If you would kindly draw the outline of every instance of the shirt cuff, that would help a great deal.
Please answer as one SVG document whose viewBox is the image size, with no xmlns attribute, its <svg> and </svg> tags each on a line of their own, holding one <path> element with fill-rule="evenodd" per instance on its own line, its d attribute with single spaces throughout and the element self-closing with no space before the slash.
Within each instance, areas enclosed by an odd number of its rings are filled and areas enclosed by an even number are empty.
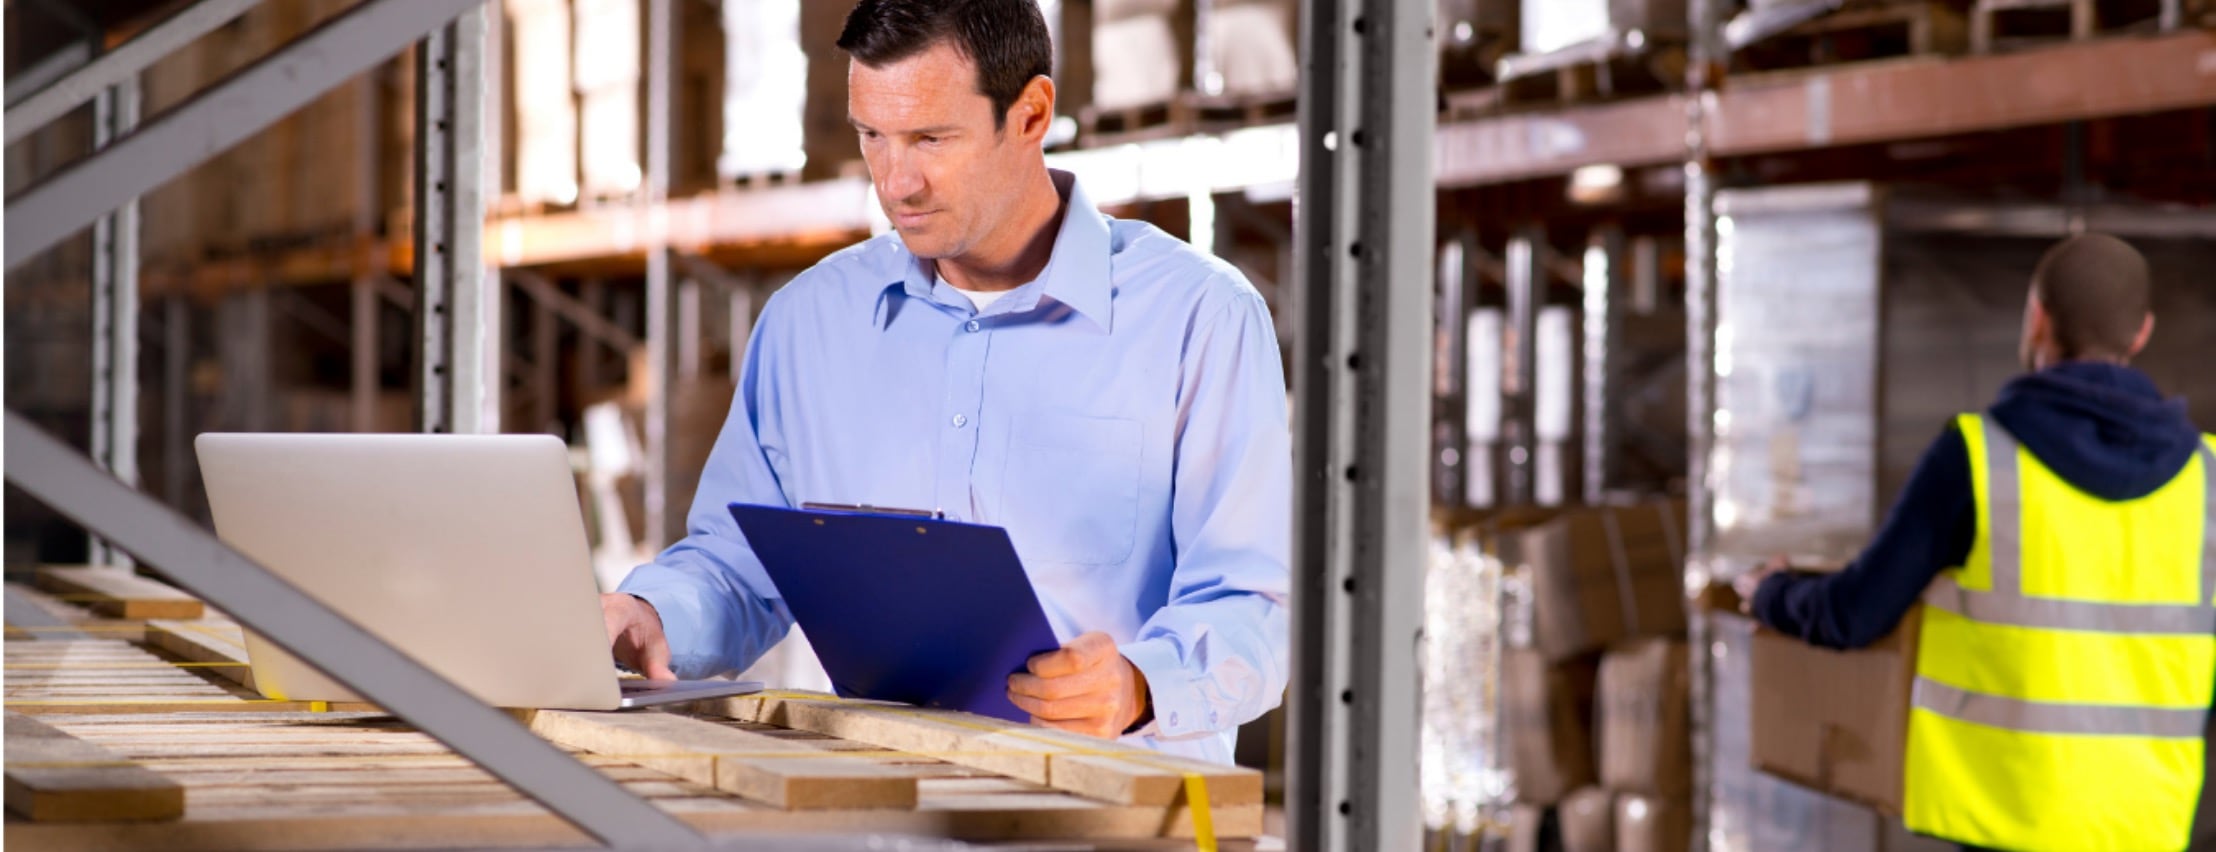
<svg viewBox="0 0 2216 852">
<path fill-rule="evenodd" d="M 707 669 L 714 668 L 713 655 L 701 653 L 704 623 L 713 615 L 702 610 L 703 595 L 681 583 L 655 580 L 652 564 L 633 571 L 618 587 L 617 592 L 637 597 L 652 606 L 660 619 L 664 636 L 671 652 L 671 668 L 678 677 L 688 679 L 713 676 Z"/>
<path fill-rule="evenodd" d="M 1757 587 L 1753 598 L 1749 603 L 1749 613 L 1757 622 L 1780 632 L 1797 634 L 1798 632 L 1780 624 L 1779 612 L 1780 598 L 1786 590 L 1797 578 L 1790 572 L 1779 572 L 1763 580 Z"/>
<path fill-rule="evenodd" d="M 1146 679 L 1153 716 L 1152 722 L 1129 735 L 1175 738 L 1220 732 L 1223 717 L 1219 710 L 1209 706 L 1181 663 L 1174 645 L 1165 639 L 1153 639 L 1121 645 L 1118 650 Z"/>
</svg>

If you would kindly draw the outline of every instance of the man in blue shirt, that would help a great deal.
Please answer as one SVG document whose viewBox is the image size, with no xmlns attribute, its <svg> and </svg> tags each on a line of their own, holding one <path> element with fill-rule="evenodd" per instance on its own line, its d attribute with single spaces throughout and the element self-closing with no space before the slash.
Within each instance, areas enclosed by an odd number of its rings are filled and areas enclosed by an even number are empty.
<svg viewBox="0 0 2216 852">
<path fill-rule="evenodd" d="M 785 635 L 793 619 L 724 507 L 731 502 L 790 506 L 816 502 L 940 509 L 951 519 L 1006 527 L 1063 646 L 1009 679 L 1009 698 L 1041 725 L 1140 742 L 1165 751 L 1228 763 L 1236 728 L 1278 704 L 1287 681 L 1291 466 L 1284 377 L 1266 304 L 1235 269 L 1148 225 L 1103 216 L 1070 174 L 1048 170 L 1041 148 L 1055 105 L 1048 31 L 1033 0 L 863 0 L 849 17 L 838 44 L 852 55 L 849 111 L 891 232 L 838 252 L 799 276 L 763 307 L 729 416 L 703 473 L 685 537 L 602 599 L 616 658 L 651 677 L 700 677 L 744 668 Z"/>
</svg>

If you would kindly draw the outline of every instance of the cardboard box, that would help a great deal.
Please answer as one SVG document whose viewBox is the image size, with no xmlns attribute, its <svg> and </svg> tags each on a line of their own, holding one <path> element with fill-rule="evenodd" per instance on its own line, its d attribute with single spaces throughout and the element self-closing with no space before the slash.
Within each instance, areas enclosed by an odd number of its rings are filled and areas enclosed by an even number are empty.
<svg viewBox="0 0 2216 852">
<path fill-rule="evenodd" d="M 1612 790 L 1677 797 L 1690 791 L 1691 782 L 1691 755 L 1689 729 L 1689 683 L 1687 645 L 1681 640 L 1656 638 L 1640 640 L 1610 651 L 1602 658 L 1598 681 L 1601 783 Z"/>
<path fill-rule="evenodd" d="M 1751 651 L 1752 686 L 1751 761 L 1757 769 L 1819 791 L 1868 805 L 1890 815 L 1901 814 L 1903 764 L 1921 610 L 1912 610 L 1893 633 L 1865 649 L 1843 652 L 1818 648 L 1766 629 L 1756 630 Z"/>
<path fill-rule="evenodd" d="M 1506 852 L 1546 852 L 1558 845 L 1558 839 L 1547 837 L 1549 808 L 1538 804 L 1520 803 L 1511 807 Z"/>
<path fill-rule="evenodd" d="M 1614 794 L 1600 787 L 1585 787 L 1569 795 L 1558 808 L 1563 852 L 1610 852 L 1615 848 L 1614 807 Z"/>
<path fill-rule="evenodd" d="M 1616 796 L 1614 817 L 1616 852 L 1687 852 L 1691 844 L 1692 827 L 1690 801 L 1681 797 L 1660 797 L 1631 793 L 1621 793 Z"/>
<path fill-rule="evenodd" d="M 1681 634 L 1686 628 L 1683 580 L 1684 504 L 1671 500 L 1628 507 L 1604 507 L 1575 510 L 1506 536 L 1511 559 L 1530 573 L 1533 603 L 1531 644 L 1552 659 L 1561 660 L 1637 636 Z"/>
<path fill-rule="evenodd" d="M 1595 663 L 1590 659 L 1554 665 L 1534 651 L 1508 651 L 1503 662 L 1504 703 L 1503 722 L 1509 744 L 1509 759 L 1520 802 L 1552 805 L 1575 788 L 1595 783 L 1595 770 L 1590 738 L 1595 677 Z"/>
</svg>

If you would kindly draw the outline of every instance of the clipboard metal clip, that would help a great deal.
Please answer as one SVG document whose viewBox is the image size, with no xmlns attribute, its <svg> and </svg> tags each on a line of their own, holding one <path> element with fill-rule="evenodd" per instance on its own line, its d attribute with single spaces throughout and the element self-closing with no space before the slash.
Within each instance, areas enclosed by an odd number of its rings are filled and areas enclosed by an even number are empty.
<svg viewBox="0 0 2216 852">
<path fill-rule="evenodd" d="M 801 505 L 803 510 L 845 512 L 852 513 L 903 516 L 925 518 L 933 520 L 945 520 L 944 510 L 923 510 L 873 506 L 866 504 L 846 504 L 805 502 Z"/>
</svg>

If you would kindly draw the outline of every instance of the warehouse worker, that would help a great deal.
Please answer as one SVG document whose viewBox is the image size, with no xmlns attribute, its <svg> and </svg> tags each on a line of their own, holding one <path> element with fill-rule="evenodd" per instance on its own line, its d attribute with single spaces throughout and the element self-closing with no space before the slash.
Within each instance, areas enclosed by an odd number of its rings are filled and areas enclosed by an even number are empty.
<svg viewBox="0 0 2216 852">
<path fill-rule="evenodd" d="M 814 502 L 941 509 L 953 520 L 1005 526 L 1063 645 L 1010 678 L 1008 697 L 1037 723 L 1229 763 L 1236 728 L 1276 705 L 1287 683 L 1291 465 L 1284 375 L 1265 302 L 1237 270 L 1148 225 L 1104 216 L 1070 174 L 1047 169 L 1041 144 L 1055 112 L 1048 29 L 1034 0 L 864 0 L 851 12 L 837 45 L 851 54 L 849 112 L 891 232 L 836 252 L 769 299 L 755 327 L 731 410 L 701 478 L 686 537 L 634 572 L 603 604 L 617 659 L 652 677 L 700 677 L 743 669 L 785 635 L 793 619 L 725 508 L 729 502 L 791 506 Z"/>
<path fill-rule="evenodd" d="M 1920 601 L 1924 604 L 1907 747 L 1904 816 L 1909 829 L 1975 847 L 2032 850 L 2172 850 L 2186 848 L 2205 774 L 2203 731 L 2216 681 L 2216 447 L 2190 423 L 2182 399 L 2164 397 L 2148 377 L 2127 365 L 2154 331 L 2147 263 L 2132 247 L 2112 236 L 2084 234 L 2052 248 L 2035 269 L 2026 306 L 2020 349 L 2028 373 L 2009 382 L 1986 413 L 1960 415 L 1928 450 L 1869 548 L 1843 572 L 1819 576 L 1779 572 L 1775 563 L 1750 576 L 1751 610 L 1765 625 L 1821 646 L 1852 649 L 1882 638 Z"/>
</svg>

